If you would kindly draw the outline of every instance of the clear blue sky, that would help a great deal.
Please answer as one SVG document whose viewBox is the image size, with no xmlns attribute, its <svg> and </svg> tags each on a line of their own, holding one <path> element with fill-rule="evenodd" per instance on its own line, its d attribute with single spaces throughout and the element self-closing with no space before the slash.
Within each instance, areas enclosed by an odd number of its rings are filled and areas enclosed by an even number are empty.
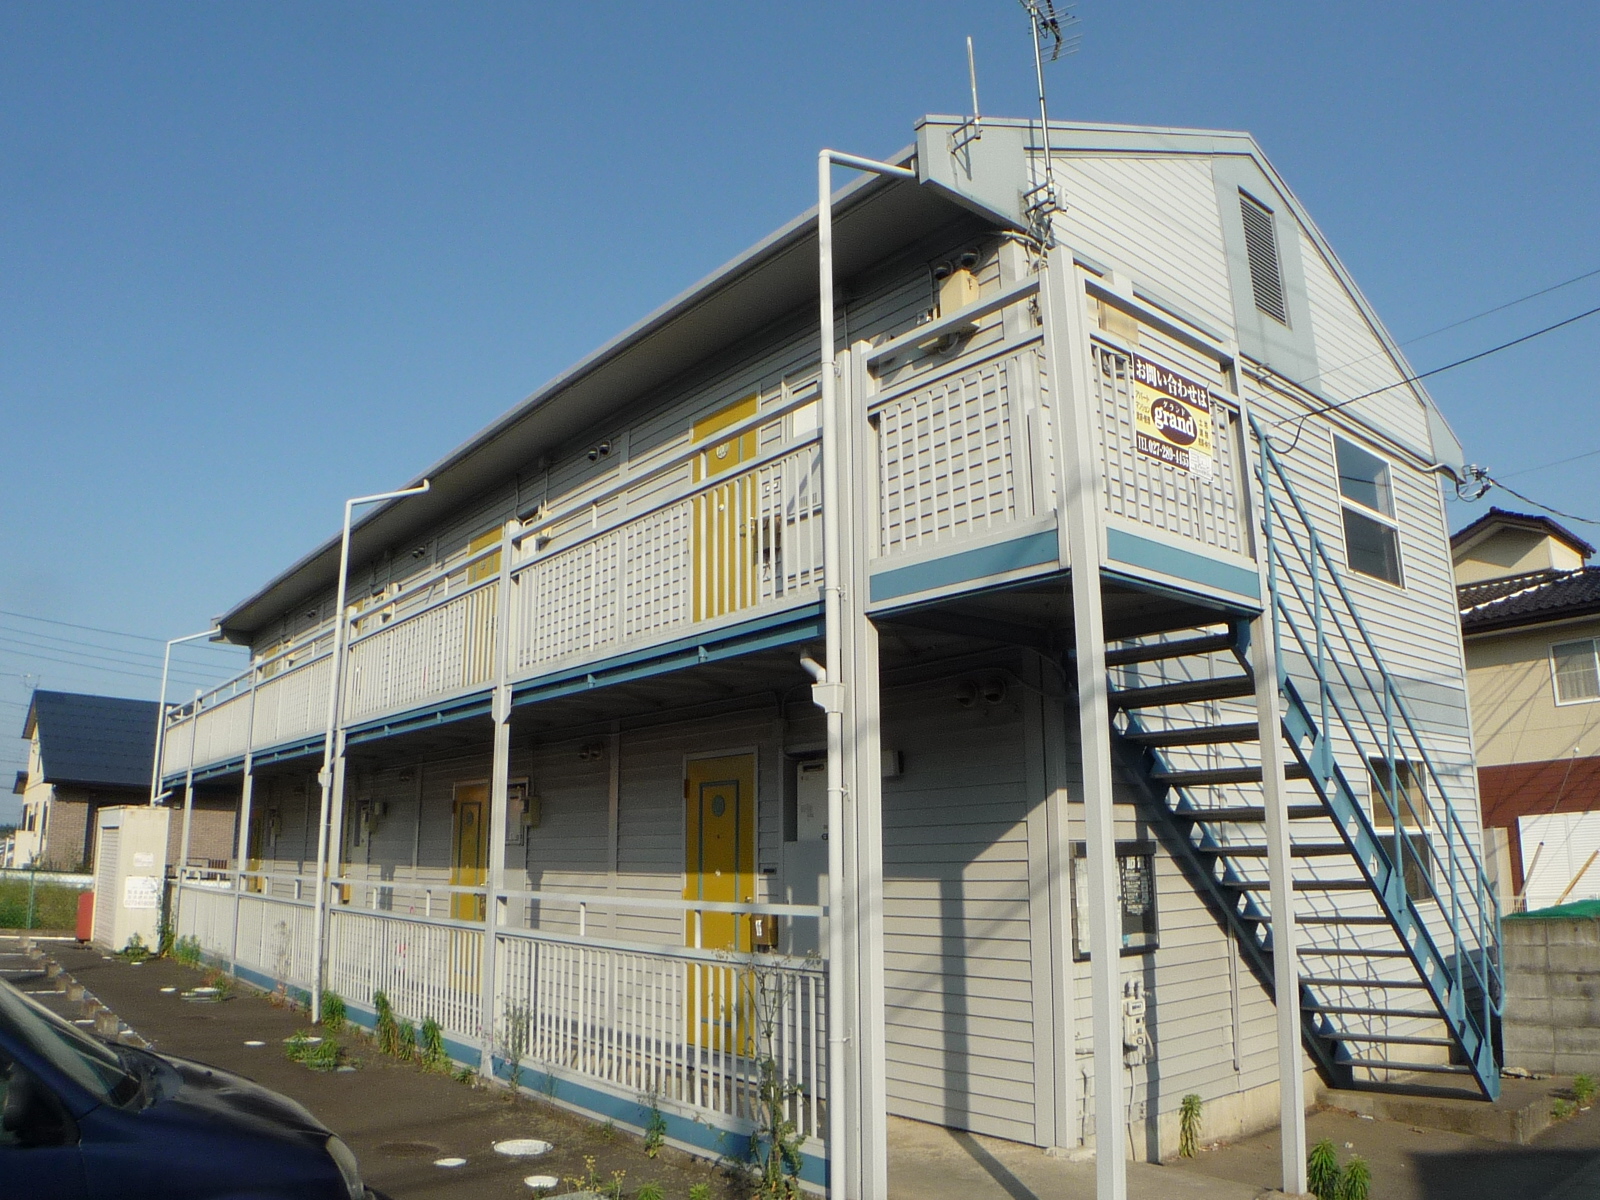
<svg viewBox="0 0 1600 1200">
<path fill-rule="evenodd" d="M 1015 0 L 915 0 L 862 4 L 59 4 L 0 5 L 0 504 L 0 610 L 161 638 L 193 631 L 335 529 L 343 497 L 396 485 L 467 437 L 557 371 L 807 206 L 820 144 L 880 155 L 907 144 L 917 114 L 966 111 L 965 35 L 975 37 L 983 108 L 1023 116 L 1034 108 L 1026 25 Z M 1048 69 L 1054 115 L 1064 118 L 1247 129 L 1257 136 L 1398 337 L 1404 340 L 1599 265 L 1600 5 L 1083 3 L 1083 51 Z M 1472 457 L 1506 474 L 1600 448 L 1600 317 L 1431 383 Z M 0 616 L 0 726 L 20 727 L 28 685 L 153 696 L 156 644 Z M 1423 370 L 1600 303 L 1599 277 L 1407 348 Z M 1507 481 L 1558 508 L 1600 518 L 1599 456 Z M 0 738 L 0 768 L 20 757 L 22 743 Z M 228 655 L 191 650 L 190 671 Z M 1488 506 L 1453 505 L 1457 526 Z"/>
</svg>

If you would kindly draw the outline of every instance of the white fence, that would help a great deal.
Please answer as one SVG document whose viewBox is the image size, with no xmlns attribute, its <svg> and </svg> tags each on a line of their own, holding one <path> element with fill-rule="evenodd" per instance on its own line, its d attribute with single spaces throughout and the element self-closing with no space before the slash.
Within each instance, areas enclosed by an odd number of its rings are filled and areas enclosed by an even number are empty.
<svg viewBox="0 0 1600 1200">
<path fill-rule="evenodd" d="M 490 1040 L 496 1057 L 582 1076 L 630 1098 L 643 1095 L 734 1124 L 754 1121 L 764 1063 L 788 1089 L 788 1115 L 802 1134 L 821 1138 L 826 1120 L 826 983 L 820 964 L 767 955 L 732 954 L 670 945 L 642 945 L 503 928 L 497 932 L 496 1027 Z M 436 1019 L 447 1033 L 472 1045 L 481 1041 L 483 924 L 391 914 L 378 909 L 335 904 L 329 912 L 326 986 L 350 1002 L 368 1008 L 375 992 L 384 991 L 399 1018 L 414 1022 Z M 310 989 L 314 981 L 313 910 L 309 902 L 274 897 L 270 879 L 265 893 L 233 890 L 225 877 L 185 881 L 178 900 L 177 935 L 196 938 L 203 952 L 293 988 Z M 595 897 L 547 897 L 582 905 Z M 628 908 L 627 898 L 609 898 L 611 904 Z"/>
</svg>

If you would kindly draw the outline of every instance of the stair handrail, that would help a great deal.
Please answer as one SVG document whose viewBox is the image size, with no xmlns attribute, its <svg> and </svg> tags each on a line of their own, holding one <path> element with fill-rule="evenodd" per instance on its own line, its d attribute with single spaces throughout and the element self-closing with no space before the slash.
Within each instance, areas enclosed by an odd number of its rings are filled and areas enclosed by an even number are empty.
<svg viewBox="0 0 1600 1200">
<path fill-rule="evenodd" d="M 1362 742 L 1328 683 L 1321 616 L 1327 589 L 1318 577 L 1325 573 L 1366 651 L 1372 667 L 1365 665 L 1345 623 L 1334 612 L 1333 623 L 1352 655 L 1368 694 L 1377 692 L 1368 674 L 1374 669 L 1382 682 L 1383 719 L 1390 778 L 1381 786 L 1394 817 L 1402 870 L 1405 850 L 1410 849 L 1394 794 L 1401 789 L 1394 769 L 1396 717 L 1409 739 L 1406 757 L 1413 748 L 1432 785 L 1421 797 L 1426 808 L 1444 828 L 1449 869 L 1447 875 L 1453 911 L 1451 925 L 1456 942 L 1458 971 L 1464 957 L 1483 990 L 1486 1010 L 1499 1011 L 1500 966 L 1497 960 L 1501 917 L 1498 899 L 1483 886 L 1484 867 L 1450 798 L 1450 792 L 1417 730 L 1410 707 L 1382 657 L 1335 563 L 1264 430 L 1252 414 L 1250 424 L 1260 448 L 1264 530 L 1268 549 L 1268 578 L 1274 621 L 1287 621 L 1302 652 L 1314 666 L 1325 719 L 1318 740 L 1325 738 L 1327 708 L 1331 705 L 1358 751 Z M 1306 646 L 1303 634 L 1278 586 L 1277 567 L 1290 565 L 1277 543 L 1274 517 L 1312 579 L 1313 593 L 1309 602 L 1292 572 L 1285 571 L 1300 603 L 1317 623 L 1315 652 Z M 1467 891 L 1477 916 L 1474 931 L 1482 966 L 1462 954 L 1459 912 L 1462 891 Z M 1270 481 L 1275 475 L 1310 541 L 1310 556 L 1276 498 Z M 1340 661 L 1335 665 L 1372 738 L 1377 739 L 1372 719 Z M 1468 878 L 1455 851 L 1458 838 L 1476 878 Z M 1277 646 L 1279 680 L 1287 679 L 1281 637 Z M 1369 827 L 1375 842 L 1382 848 L 1383 840 Z"/>
</svg>

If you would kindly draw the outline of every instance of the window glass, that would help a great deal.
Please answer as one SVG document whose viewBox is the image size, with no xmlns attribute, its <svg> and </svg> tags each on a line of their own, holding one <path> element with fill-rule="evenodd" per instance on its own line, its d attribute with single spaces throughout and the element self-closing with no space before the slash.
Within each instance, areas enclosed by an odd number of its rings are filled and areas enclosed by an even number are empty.
<svg viewBox="0 0 1600 1200">
<path fill-rule="evenodd" d="M 1591 639 L 1558 644 L 1551 649 L 1558 702 L 1567 702 L 1600 698 L 1600 666 L 1597 662 L 1595 641 Z"/>
<path fill-rule="evenodd" d="M 1368 760 L 1369 776 L 1369 805 L 1373 825 L 1385 850 L 1392 858 L 1397 851 L 1394 837 L 1395 815 L 1399 814 L 1403 843 L 1399 848 L 1406 892 L 1415 900 L 1433 899 L 1431 846 L 1428 828 L 1431 824 L 1421 773 L 1408 760 L 1373 758 Z"/>
<path fill-rule="evenodd" d="M 1354 444 L 1335 437 L 1336 459 L 1341 495 L 1366 507 L 1390 517 L 1395 516 L 1388 465 L 1384 460 Z"/>
<path fill-rule="evenodd" d="M 1352 570 L 1398 585 L 1402 583 L 1397 529 L 1349 508 L 1344 508 L 1343 513 L 1347 563 Z"/>
<path fill-rule="evenodd" d="M 109 1046 L 88 1037 L 72 1025 L 32 1002 L 8 985 L 0 984 L 0 1028 L 28 1046 L 43 1059 L 99 1100 L 121 1105 L 134 1098 L 140 1090 L 139 1080 L 124 1069 L 121 1058 Z"/>
</svg>

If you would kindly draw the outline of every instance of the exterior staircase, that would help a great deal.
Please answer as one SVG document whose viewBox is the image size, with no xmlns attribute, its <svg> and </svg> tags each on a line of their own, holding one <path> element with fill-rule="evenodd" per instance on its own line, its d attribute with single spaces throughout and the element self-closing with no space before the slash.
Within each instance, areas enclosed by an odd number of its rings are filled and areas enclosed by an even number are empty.
<svg viewBox="0 0 1600 1200">
<path fill-rule="evenodd" d="M 1491 1100 L 1499 1095 L 1499 913 L 1476 851 L 1476 825 L 1466 828 L 1430 752 L 1349 593 L 1268 447 L 1262 475 L 1274 472 L 1283 501 L 1266 490 L 1269 612 L 1276 638 L 1283 739 L 1290 752 L 1284 789 L 1291 840 L 1304 1045 L 1330 1083 L 1344 1088 L 1388 1082 L 1417 1072 L 1466 1077 Z M 1108 649 L 1115 746 L 1125 772 L 1141 783 L 1183 868 L 1233 933 L 1248 966 L 1271 990 L 1273 942 L 1266 862 L 1265 813 L 1248 621 L 1242 620 Z"/>
</svg>

